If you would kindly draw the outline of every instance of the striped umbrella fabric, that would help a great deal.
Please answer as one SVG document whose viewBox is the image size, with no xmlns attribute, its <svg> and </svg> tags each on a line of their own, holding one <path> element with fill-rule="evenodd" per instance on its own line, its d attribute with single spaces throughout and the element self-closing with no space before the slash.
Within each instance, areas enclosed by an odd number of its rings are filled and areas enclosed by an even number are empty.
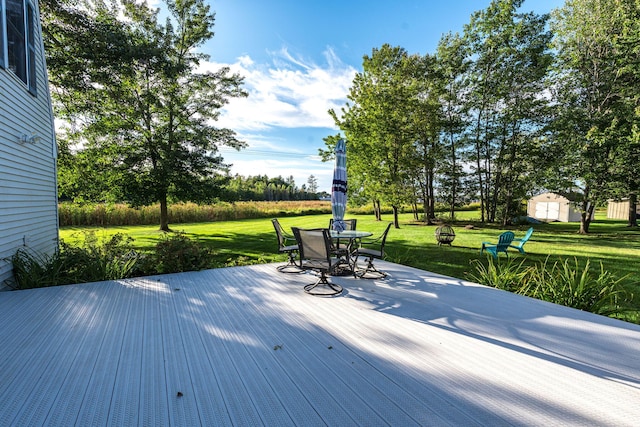
<svg viewBox="0 0 640 427">
<path fill-rule="evenodd" d="M 344 215 L 346 210 L 347 196 L 347 184 L 346 161 L 346 142 L 341 138 L 336 144 L 335 153 L 335 165 L 332 186 L 331 200 L 332 204 L 333 224 L 333 229 L 339 232 L 345 230 Z"/>
</svg>

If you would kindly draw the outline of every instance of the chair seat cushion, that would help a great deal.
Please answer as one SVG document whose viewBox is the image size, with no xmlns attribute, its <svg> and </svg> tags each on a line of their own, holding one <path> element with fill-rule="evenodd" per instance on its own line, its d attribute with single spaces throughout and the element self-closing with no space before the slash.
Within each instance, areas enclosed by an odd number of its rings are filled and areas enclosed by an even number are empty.
<svg viewBox="0 0 640 427">
<path fill-rule="evenodd" d="M 303 268 L 308 269 L 329 270 L 339 263 L 337 258 L 332 258 L 330 265 L 327 261 L 321 260 L 303 260 L 302 265 Z"/>
<path fill-rule="evenodd" d="M 357 255 L 373 256 L 371 257 L 381 258 L 382 254 L 380 250 L 376 250 L 367 248 L 359 248 L 357 252 L 359 254 Z"/>
<path fill-rule="evenodd" d="M 280 248 L 279 249 L 280 252 L 290 252 L 299 250 L 298 245 L 291 245 L 289 246 L 284 246 Z"/>
</svg>

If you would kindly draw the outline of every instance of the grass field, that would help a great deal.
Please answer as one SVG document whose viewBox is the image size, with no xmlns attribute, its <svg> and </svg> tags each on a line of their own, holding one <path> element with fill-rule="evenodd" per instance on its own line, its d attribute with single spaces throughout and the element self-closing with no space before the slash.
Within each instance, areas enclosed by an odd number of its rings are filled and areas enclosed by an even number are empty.
<svg viewBox="0 0 640 427">
<path fill-rule="evenodd" d="M 627 281 L 637 284 L 638 263 L 640 259 L 640 230 L 627 228 L 624 221 L 607 220 L 597 216 L 587 236 L 577 234 L 579 224 L 557 223 L 534 225 L 535 231 L 530 241 L 525 245 L 526 255 L 521 255 L 514 251 L 509 256 L 519 258 L 524 257 L 526 263 L 543 261 L 549 256 L 556 258 L 576 257 L 582 265 L 590 258 L 592 265 L 601 261 L 605 268 L 619 277 L 628 275 Z M 472 260 L 487 257 L 479 253 L 482 241 L 496 242 L 498 236 L 504 229 L 492 224 L 482 224 L 477 221 L 477 212 L 461 212 L 453 226 L 457 236 L 451 246 L 438 246 L 434 236 L 436 227 L 414 222 L 410 214 L 400 215 L 400 229 L 391 228 L 387 243 L 387 260 L 450 276 L 465 279 Z M 250 219 L 246 220 L 172 225 L 173 230 L 182 232 L 214 248 L 216 266 L 285 261 L 286 256 L 278 254 L 275 234 L 270 219 Z M 60 236 L 66 242 L 71 243 L 82 236 L 83 231 L 94 230 L 98 237 L 108 237 L 118 232 L 134 237 L 136 248 L 143 250 L 149 249 L 164 235 L 154 226 L 100 227 L 65 227 L 60 229 Z M 279 218 L 286 231 L 293 226 L 307 228 L 328 226 L 329 214 Z M 376 221 L 372 215 L 346 215 L 358 219 L 358 229 L 370 231 L 378 236 L 392 219 L 391 215 L 384 216 L 382 221 Z M 519 237 L 523 236 L 528 226 L 509 227 Z M 464 228 L 473 224 L 473 229 Z"/>
</svg>

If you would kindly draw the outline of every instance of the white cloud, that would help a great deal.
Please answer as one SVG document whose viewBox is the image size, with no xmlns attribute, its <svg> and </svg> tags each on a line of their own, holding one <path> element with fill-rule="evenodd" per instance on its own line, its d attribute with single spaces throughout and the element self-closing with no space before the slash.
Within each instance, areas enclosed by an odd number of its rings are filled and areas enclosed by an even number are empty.
<svg viewBox="0 0 640 427">
<path fill-rule="evenodd" d="M 324 66 L 316 64 L 312 61 L 293 56 L 285 49 L 271 53 L 272 59 L 271 64 L 257 64 L 248 56 L 240 56 L 234 64 L 205 63 L 202 67 L 206 69 L 216 69 L 223 65 L 227 65 L 234 71 L 245 77 L 244 87 L 249 93 L 249 98 L 233 99 L 224 109 L 218 121 L 218 126 L 234 129 L 238 132 L 263 130 L 276 127 L 293 128 L 313 127 L 336 128 L 327 111 L 331 109 L 338 109 L 344 106 L 348 92 L 357 71 L 352 66 L 342 63 L 330 47 L 323 54 L 327 62 Z"/>
<path fill-rule="evenodd" d="M 326 64 L 319 65 L 312 61 L 292 54 L 284 48 L 276 52 L 270 52 L 271 60 L 266 64 L 258 64 L 248 55 L 240 56 L 233 64 L 203 63 L 200 71 L 216 70 L 223 66 L 229 66 L 231 71 L 244 76 L 244 87 L 249 93 L 249 98 L 233 99 L 223 110 L 215 126 L 233 129 L 240 140 L 247 142 L 248 147 L 238 152 L 228 148 L 220 148 L 226 163 L 232 164 L 231 173 L 245 176 L 266 175 L 270 177 L 280 176 L 285 177 L 293 176 L 297 186 L 305 185 L 310 175 L 314 175 L 318 180 L 319 191 L 330 191 L 333 166 L 332 162 L 323 163 L 315 153 L 322 144 L 321 139 L 311 143 L 290 138 L 284 129 L 320 128 L 326 130 L 337 129 L 327 110 L 332 109 L 338 110 L 345 105 L 350 87 L 357 71 L 354 67 L 344 64 L 329 47 L 323 54 Z"/>
</svg>

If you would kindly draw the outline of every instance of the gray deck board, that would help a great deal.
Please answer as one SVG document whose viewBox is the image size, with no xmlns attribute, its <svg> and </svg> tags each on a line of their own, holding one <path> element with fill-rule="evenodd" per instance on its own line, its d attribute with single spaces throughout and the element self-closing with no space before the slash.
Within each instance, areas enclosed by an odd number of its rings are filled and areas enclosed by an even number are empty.
<svg viewBox="0 0 640 427">
<path fill-rule="evenodd" d="M 273 264 L 231 268 L 34 290 L 0 293 L 0 425 L 102 426 L 343 425 L 432 425 L 436 426 L 509 425 L 591 425 L 634 426 L 640 417 L 640 326 L 389 263 L 378 263 L 391 274 L 386 280 L 369 280 L 340 277 L 331 278 L 342 285 L 346 292 L 335 298 L 317 298 L 304 293 L 301 286 L 315 279 L 307 274 L 281 274 Z"/>
</svg>

